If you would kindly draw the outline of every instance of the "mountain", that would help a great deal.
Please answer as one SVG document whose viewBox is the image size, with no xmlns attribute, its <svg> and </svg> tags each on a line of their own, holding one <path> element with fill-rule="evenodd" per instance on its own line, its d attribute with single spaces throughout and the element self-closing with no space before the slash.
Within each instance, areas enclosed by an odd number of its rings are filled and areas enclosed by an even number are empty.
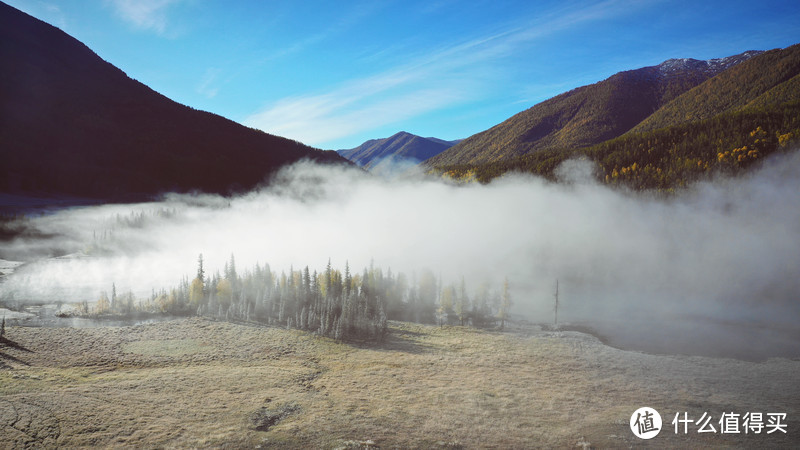
<svg viewBox="0 0 800 450">
<path fill-rule="evenodd" d="M 434 170 L 453 178 L 486 181 L 510 171 L 533 173 L 551 179 L 556 179 L 556 168 L 565 160 L 577 158 L 593 160 L 599 180 L 609 184 L 618 184 L 634 189 L 670 190 L 713 173 L 735 174 L 746 170 L 773 153 L 791 151 L 800 143 L 800 44 L 786 48 L 760 52 L 748 52 L 736 57 L 742 61 L 718 60 L 703 64 L 690 60 L 670 60 L 658 66 L 667 72 L 684 71 L 687 65 L 708 67 L 710 71 L 719 71 L 716 75 L 675 97 L 623 135 L 589 146 L 546 147 L 518 156 L 484 162 L 434 165 Z M 458 144 L 449 151 L 458 150 Z"/>
<path fill-rule="evenodd" d="M 617 137 L 627 132 L 663 106 L 683 93 L 722 72 L 760 53 L 755 51 L 751 51 L 726 58 L 702 61 L 692 59 L 668 60 L 659 65 L 621 72 L 595 84 L 577 88 L 536 105 L 483 132 L 470 137 L 434 158 L 426 161 L 426 165 L 433 167 L 457 164 L 474 164 L 491 162 L 548 149 L 586 147 Z"/>
<path fill-rule="evenodd" d="M 631 132 L 639 132 L 708 119 L 723 113 L 742 110 L 757 106 L 762 106 L 800 99 L 800 45 L 795 45 L 786 49 L 777 49 L 766 52 L 733 67 L 682 94 L 637 125 Z"/>
<path fill-rule="evenodd" d="M 448 148 L 459 143 L 460 142 L 464 140 L 462 139 L 458 139 L 449 141 L 440 139 L 433 137 L 424 138 L 435 142 L 444 144 L 448 146 Z"/>
<path fill-rule="evenodd" d="M 382 139 L 369 140 L 355 148 L 336 151 L 342 156 L 362 167 L 369 169 L 375 167 L 382 161 L 388 160 L 410 162 L 415 164 L 437 155 L 451 147 L 458 141 L 446 141 L 435 138 L 425 138 L 401 131 L 390 137 Z"/>
<path fill-rule="evenodd" d="M 221 193 L 252 188 L 282 165 L 306 158 L 319 161 L 344 162 L 335 152 L 324 152 L 291 140 L 248 128 L 220 116 L 181 105 L 152 90 L 102 59 L 82 43 L 58 29 L 0 2 L 0 159 L 0 192 L 29 192 L 64 195 L 76 195 L 108 199 L 140 197 L 168 191 L 198 190 Z"/>
</svg>

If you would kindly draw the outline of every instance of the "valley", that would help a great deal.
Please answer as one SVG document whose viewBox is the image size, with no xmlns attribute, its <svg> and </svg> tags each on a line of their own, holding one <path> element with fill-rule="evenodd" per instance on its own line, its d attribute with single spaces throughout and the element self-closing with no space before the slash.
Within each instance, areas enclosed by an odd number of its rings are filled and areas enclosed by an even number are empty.
<svg viewBox="0 0 800 450">
<path fill-rule="evenodd" d="M 654 407 L 663 417 L 663 430 L 649 444 L 662 448 L 709 447 L 796 447 L 800 394 L 795 378 L 800 366 L 796 359 L 772 359 L 758 363 L 719 358 L 655 355 L 609 348 L 590 335 L 568 331 L 546 331 L 533 325 L 516 326 L 504 333 L 449 326 L 441 327 L 392 322 L 387 340 L 381 345 L 346 344 L 292 330 L 225 323 L 198 318 L 129 327 L 69 328 L 8 327 L 0 351 L 0 411 L 0 435 L 7 446 L 80 447 L 84 446 L 185 447 L 376 448 L 409 447 L 448 448 L 526 447 L 601 448 L 642 445 L 627 426 L 631 413 L 641 406 Z M 788 432 L 721 434 L 718 421 L 722 412 L 744 412 L 785 413 Z M 670 422 L 677 411 L 698 418 L 705 412 L 713 416 L 716 433 L 699 433 L 692 423 L 688 434 L 676 433 Z"/>
<path fill-rule="evenodd" d="M 432 2 L 314 3 L 85 0 L 78 3 L 5 0 L 0 2 L 0 370 L 0 448 L 271 448 L 370 449 L 383 448 L 800 448 L 800 127 L 800 8 L 786 0 L 767 0 L 761 5 L 713 1 L 687 7 L 671 2 Z"/>
</svg>

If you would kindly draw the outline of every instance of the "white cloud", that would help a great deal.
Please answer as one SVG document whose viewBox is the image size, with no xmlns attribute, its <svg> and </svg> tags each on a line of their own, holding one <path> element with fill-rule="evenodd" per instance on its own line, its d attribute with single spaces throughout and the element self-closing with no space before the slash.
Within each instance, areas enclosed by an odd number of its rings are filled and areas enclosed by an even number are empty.
<svg viewBox="0 0 800 450">
<path fill-rule="evenodd" d="M 402 92 L 404 86 L 414 74 L 393 73 L 348 84 L 331 93 L 282 99 L 267 109 L 246 118 L 245 124 L 279 135 L 295 138 L 301 137 L 303 142 L 313 145 L 340 138 L 408 118 L 452 104 L 465 96 L 462 86 L 439 86 L 435 88 L 421 83 L 413 89 Z"/>
<path fill-rule="evenodd" d="M 168 22 L 166 11 L 170 5 L 177 3 L 180 0 L 109 0 L 109 2 L 114 8 L 117 14 L 123 19 L 137 28 L 154 31 L 159 34 L 165 34 Z"/>
</svg>

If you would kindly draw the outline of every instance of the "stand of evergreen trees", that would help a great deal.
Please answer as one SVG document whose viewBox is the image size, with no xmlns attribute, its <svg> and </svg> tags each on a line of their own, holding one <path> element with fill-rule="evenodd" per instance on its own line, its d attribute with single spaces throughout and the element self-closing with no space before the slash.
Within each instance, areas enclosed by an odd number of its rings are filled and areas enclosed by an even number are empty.
<svg viewBox="0 0 800 450">
<path fill-rule="evenodd" d="M 500 291 L 492 290 L 488 283 L 483 284 L 473 293 L 468 292 L 465 283 L 443 285 L 430 270 L 424 270 L 410 279 L 404 273 L 394 273 L 371 265 L 360 273 L 352 273 L 347 263 L 343 272 L 328 264 L 323 272 L 311 271 L 307 266 L 301 270 L 290 268 L 288 272 L 274 272 L 267 263 L 240 272 L 232 254 L 222 273 L 207 274 L 200 254 L 196 275 L 190 282 L 187 276 L 173 289 L 156 292 L 147 300 L 136 300 L 131 293 L 118 295 L 113 285 L 111 298 L 103 292 L 94 310 L 94 314 L 129 314 L 133 312 L 160 313 L 174 315 L 198 315 L 233 321 L 259 323 L 303 330 L 340 340 L 383 341 L 388 329 L 388 320 L 406 321 L 430 324 L 469 325 L 479 327 L 493 327 L 506 321 L 511 303 L 507 279 Z"/>
</svg>

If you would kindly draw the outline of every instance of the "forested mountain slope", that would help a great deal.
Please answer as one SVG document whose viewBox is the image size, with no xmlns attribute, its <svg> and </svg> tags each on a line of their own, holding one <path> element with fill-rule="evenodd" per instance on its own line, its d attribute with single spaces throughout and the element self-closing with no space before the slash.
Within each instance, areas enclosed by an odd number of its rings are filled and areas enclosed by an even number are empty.
<svg viewBox="0 0 800 450">
<path fill-rule="evenodd" d="M 605 80 L 591 85 L 580 87 L 538 104 L 485 131 L 468 138 L 438 156 L 426 161 L 426 166 L 435 167 L 457 164 L 474 164 L 494 162 L 544 150 L 590 146 L 622 135 L 663 106 L 680 95 L 710 78 L 758 54 L 752 51 L 726 58 L 704 61 L 690 59 L 670 60 L 658 65 L 618 73 Z"/>
<path fill-rule="evenodd" d="M 587 146 L 577 145 L 549 146 L 514 157 L 506 157 L 483 162 L 458 162 L 450 164 L 437 164 L 437 158 L 425 162 L 432 170 L 453 178 L 486 182 L 509 171 L 527 172 L 554 179 L 556 166 L 569 158 L 582 158 L 594 161 L 598 168 L 597 176 L 603 182 L 622 185 L 636 189 L 654 189 L 667 190 L 684 185 L 709 173 L 739 173 L 772 153 L 794 149 L 800 139 L 800 44 L 785 49 L 762 52 L 746 52 L 728 61 L 724 69 L 714 76 L 672 99 L 630 131 L 620 136 Z M 670 60 L 659 66 L 670 70 L 676 67 L 701 63 L 693 60 Z M 571 95 L 578 94 L 568 93 L 553 99 Z"/>
<path fill-rule="evenodd" d="M 750 107 L 774 105 L 800 99 L 800 44 L 788 48 L 771 50 L 727 70 L 686 92 L 665 105 L 634 128 L 631 132 L 640 132 L 712 118 L 723 113 L 743 110 Z"/>
<path fill-rule="evenodd" d="M 179 104 L 152 90 L 102 59 L 83 44 L 60 30 L 4 4 L 0 3 L 0 176 L 0 192 L 34 192 L 55 195 L 77 195 L 109 199 L 147 196 L 167 191 L 197 190 L 222 193 L 253 187 L 282 165 L 305 158 L 322 161 L 345 161 L 333 152 L 324 152 L 291 140 L 267 134 L 241 125 L 225 118 Z"/>
</svg>

